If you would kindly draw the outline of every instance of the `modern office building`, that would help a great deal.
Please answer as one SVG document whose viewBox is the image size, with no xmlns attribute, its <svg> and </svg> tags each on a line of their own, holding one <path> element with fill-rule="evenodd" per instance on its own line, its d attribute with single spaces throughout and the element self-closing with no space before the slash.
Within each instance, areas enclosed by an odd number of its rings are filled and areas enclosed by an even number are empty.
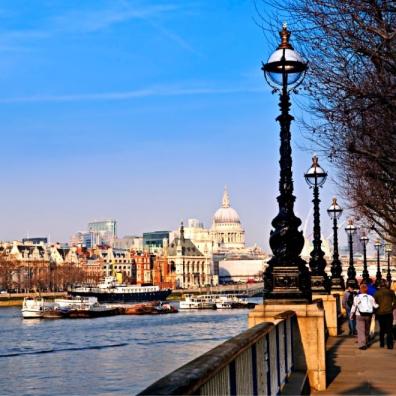
<svg viewBox="0 0 396 396">
<path fill-rule="evenodd" d="M 102 221 L 97 221 L 88 223 L 88 232 L 91 233 L 92 241 L 92 246 L 105 244 L 106 245 L 113 246 L 115 240 L 117 236 L 117 227 L 116 220 L 106 220 Z"/>
<path fill-rule="evenodd" d="M 80 245 L 87 248 L 92 248 L 93 246 L 93 237 L 91 232 L 80 231 L 72 235 L 70 239 L 70 246 L 76 246 Z"/>
<path fill-rule="evenodd" d="M 149 232 L 143 233 L 143 248 L 150 251 L 151 252 L 155 252 L 155 251 L 163 248 L 163 243 L 164 239 L 165 239 L 169 240 L 170 232 L 171 231 L 155 231 L 153 232 Z"/>
<path fill-rule="evenodd" d="M 114 248 L 125 249 L 127 249 L 137 251 L 143 251 L 143 237 L 139 236 L 125 236 L 121 238 L 117 238 L 114 242 Z"/>
</svg>

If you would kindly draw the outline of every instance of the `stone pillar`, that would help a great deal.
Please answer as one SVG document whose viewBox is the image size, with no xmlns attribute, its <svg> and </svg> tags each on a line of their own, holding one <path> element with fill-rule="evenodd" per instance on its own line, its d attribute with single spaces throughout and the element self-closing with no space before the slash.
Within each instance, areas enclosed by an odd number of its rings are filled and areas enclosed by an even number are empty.
<svg viewBox="0 0 396 396">
<path fill-rule="evenodd" d="M 328 330 L 330 336 L 337 336 L 339 333 L 339 319 L 341 312 L 340 295 L 338 294 L 329 295 L 313 294 L 312 296 L 313 300 L 322 300 L 323 305 L 325 313 L 326 326 Z"/>
<path fill-rule="evenodd" d="M 276 322 L 276 316 L 281 313 L 288 310 L 296 312 L 297 316 L 298 325 L 303 346 L 310 385 L 314 390 L 321 391 L 326 389 L 326 360 L 325 337 L 325 313 L 321 301 L 317 301 L 311 304 L 265 304 L 257 305 L 254 310 L 250 311 L 248 318 L 248 326 L 251 327 L 263 322 Z"/>
<path fill-rule="evenodd" d="M 341 315 L 345 318 L 347 316 L 345 308 L 342 305 L 342 303 L 343 297 L 345 293 L 345 291 L 337 291 L 337 295 L 338 293 L 340 297 L 340 303 Z"/>
</svg>

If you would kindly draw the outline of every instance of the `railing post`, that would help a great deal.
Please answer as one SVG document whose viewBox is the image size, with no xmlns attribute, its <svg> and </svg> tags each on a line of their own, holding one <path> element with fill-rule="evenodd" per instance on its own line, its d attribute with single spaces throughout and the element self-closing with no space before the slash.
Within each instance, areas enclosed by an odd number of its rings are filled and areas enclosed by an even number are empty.
<svg viewBox="0 0 396 396">
<path fill-rule="evenodd" d="M 267 350 L 267 338 L 266 336 L 257 341 L 256 346 L 256 355 L 257 377 L 257 395 L 263 395 L 268 394 L 267 383 L 268 385 L 267 375 L 268 365 L 267 361 L 268 357 Z"/>
<path fill-rule="evenodd" d="M 256 396 L 258 395 L 258 376 L 257 357 L 257 345 L 259 343 L 257 343 L 253 345 L 252 344 L 251 353 L 252 375 L 253 387 L 253 395 Z"/>
<path fill-rule="evenodd" d="M 284 323 L 285 329 L 285 348 L 286 374 L 289 376 L 293 369 L 293 317 L 289 317 Z"/>
<path fill-rule="evenodd" d="M 235 360 L 236 385 L 236 395 L 253 395 L 253 377 L 252 372 L 253 368 L 252 361 L 252 346 L 240 354 Z"/>
<path fill-rule="evenodd" d="M 266 369 L 267 395 L 271 395 L 272 390 L 271 383 L 272 383 L 271 378 L 271 367 L 270 348 L 270 338 L 268 333 L 265 338 L 265 355 Z"/>
<path fill-rule="evenodd" d="M 271 395 L 276 395 L 279 389 L 278 384 L 278 373 L 279 371 L 277 355 L 277 337 L 275 328 L 269 334 L 269 353 L 270 373 L 270 377 Z"/>
</svg>

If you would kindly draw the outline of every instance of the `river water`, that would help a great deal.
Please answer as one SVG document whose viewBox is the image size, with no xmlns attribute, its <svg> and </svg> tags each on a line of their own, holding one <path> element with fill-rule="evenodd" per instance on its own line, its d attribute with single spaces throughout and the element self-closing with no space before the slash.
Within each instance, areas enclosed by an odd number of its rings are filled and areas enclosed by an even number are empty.
<svg viewBox="0 0 396 396">
<path fill-rule="evenodd" d="M 36 319 L 22 320 L 19 308 L 0 308 L 0 395 L 134 395 L 156 380 L 247 328 L 247 318 L 248 310 L 198 311 L 180 312 L 176 314 L 149 316 L 120 316 L 86 319 L 42 320 Z"/>
</svg>

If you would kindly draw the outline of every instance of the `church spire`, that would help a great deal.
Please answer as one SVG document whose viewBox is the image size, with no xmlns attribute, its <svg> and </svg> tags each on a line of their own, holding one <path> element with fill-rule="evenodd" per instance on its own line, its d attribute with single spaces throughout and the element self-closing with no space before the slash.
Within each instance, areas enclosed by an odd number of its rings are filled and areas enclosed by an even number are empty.
<svg viewBox="0 0 396 396">
<path fill-rule="evenodd" d="M 183 241 L 184 241 L 185 237 L 184 239 L 184 225 L 182 220 L 180 230 L 180 240 Z"/>
<path fill-rule="evenodd" d="M 222 202 L 222 207 L 225 208 L 229 208 L 230 206 L 230 200 L 227 188 L 225 185 L 224 190 Z"/>
</svg>

